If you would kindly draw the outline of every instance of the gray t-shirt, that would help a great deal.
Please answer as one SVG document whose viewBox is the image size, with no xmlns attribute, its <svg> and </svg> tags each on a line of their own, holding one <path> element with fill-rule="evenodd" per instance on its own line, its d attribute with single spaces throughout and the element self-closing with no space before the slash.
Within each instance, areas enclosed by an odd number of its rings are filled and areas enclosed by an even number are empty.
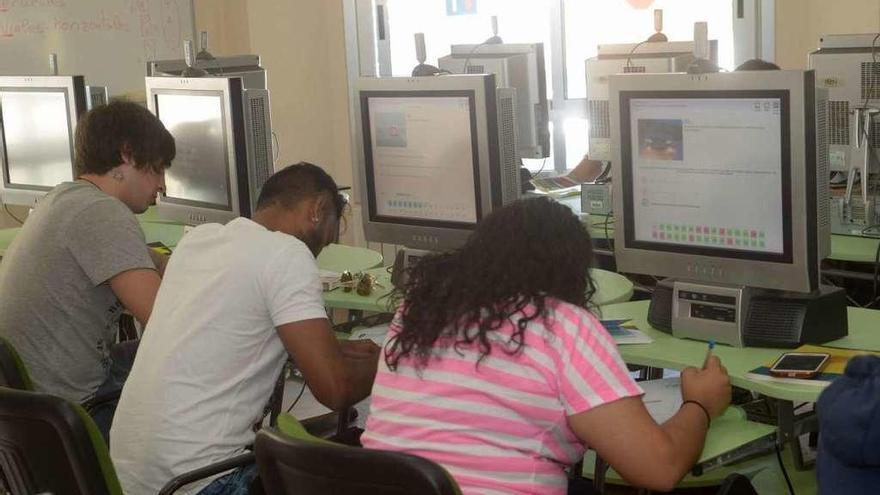
<svg viewBox="0 0 880 495">
<path fill-rule="evenodd" d="M 136 218 L 125 204 L 85 181 L 60 184 L 40 201 L 7 251 L 0 264 L 0 335 L 9 341 L 20 354 L 37 390 L 79 402 L 89 399 L 106 377 L 109 366 L 109 352 L 123 307 L 109 286 L 109 279 L 120 273 L 134 269 L 155 269 Z"/>
</svg>

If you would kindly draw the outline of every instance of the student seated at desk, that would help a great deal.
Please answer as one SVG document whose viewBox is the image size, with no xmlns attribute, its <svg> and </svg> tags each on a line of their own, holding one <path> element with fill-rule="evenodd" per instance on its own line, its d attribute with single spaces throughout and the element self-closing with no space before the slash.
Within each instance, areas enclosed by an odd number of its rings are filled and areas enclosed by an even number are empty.
<svg viewBox="0 0 880 495">
<path fill-rule="evenodd" d="M 672 488 L 694 464 L 701 451 L 710 418 L 720 415 L 730 402 L 729 378 L 716 356 L 709 359 L 706 370 L 686 369 L 681 375 L 684 405 L 674 417 L 662 425 L 655 424 L 640 398 L 642 391 L 629 374 L 612 338 L 588 308 L 595 288 L 587 276 L 592 254 L 590 236 L 571 210 L 547 198 L 521 200 L 495 212 L 481 222 L 464 247 L 455 252 L 426 257 L 411 269 L 403 303 L 391 326 L 372 393 L 370 414 L 361 441 L 365 447 L 402 451 L 431 459 L 446 467 L 465 493 L 522 493 L 565 494 L 568 486 L 564 469 L 582 459 L 586 445 L 595 450 L 633 485 L 666 491 Z"/>
<path fill-rule="evenodd" d="M 334 410 L 353 404 L 368 395 L 375 376 L 379 347 L 369 341 L 338 342 L 327 319 L 316 259 L 322 248 L 336 239 L 345 203 L 333 179 L 317 166 L 303 163 L 285 168 L 268 179 L 262 189 L 253 219 L 238 218 L 225 225 L 207 224 L 195 228 L 184 237 L 171 257 L 136 359 L 124 389 L 111 431 L 110 452 L 126 495 L 153 495 L 175 476 L 238 455 L 255 440 L 254 425 L 263 421 L 263 414 L 285 360 L 292 356 L 317 400 Z M 185 493 L 222 494 L 245 494 L 256 475 L 254 465 L 217 478 L 188 486 Z"/>
<path fill-rule="evenodd" d="M 57 185 L 35 207 L 8 250 L 0 267 L 0 336 L 6 338 L 20 354 L 37 390 L 80 403 L 104 404 L 90 411 L 106 439 L 115 406 L 115 400 L 131 365 L 136 344 L 114 345 L 119 318 L 125 308 L 141 323 L 146 325 L 160 281 L 163 258 L 148 248 L 135 214 L 144 212 L 164 187 L 164 172 L 175 156 L 175 143 L 167 129 L 146 109 L 131 102 L 114 102 L 87 113 L 76 126 L 75 159 L 78 180 Z"/>
<path fill-rule="evenodd" d="M 860 356 L 852 359 L 847 365 L 844 376 L 838 378 L 827 387 L 820 397 L 817 406 L 820 433 L 817 466 L 820 495 L 863 495 L 876 494 L 880 489 L 880 356 Z"/>
</svg>

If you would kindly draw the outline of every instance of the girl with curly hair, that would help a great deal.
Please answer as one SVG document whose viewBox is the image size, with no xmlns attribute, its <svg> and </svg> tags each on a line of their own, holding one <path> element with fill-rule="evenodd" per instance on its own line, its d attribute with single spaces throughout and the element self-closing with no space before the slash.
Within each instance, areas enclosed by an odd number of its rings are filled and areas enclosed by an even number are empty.
<svg viewBox="0 0 880 495">
<path fill-rule="evenodd" d="M 701 451 L 710 419 L 720 414 L 730 401 L 730 380 L 717 358 L 710 358 L 703 370 L 691 368 L 682 372 L 682 390 L 685 403 L 674 417 L 660 426 L 652 420 L 640 398 L 642 391 L 630 376 L 614 342 L 589 307 L 595 288 L 589 275 L 592 247 L 588 232 L 571 210 L 547 198 L 520 200 L 487 216 L 461 249 L 424 258 L 410 270 L 401 305 L 393 320 L 372 392 L 371 411 L 362 440 L 364 447 L 402 451 L 431 459 L 447 469 L 465 493 L 519 493 L 564 494 L 567 490 L 566 468 L 582 459 L 586 446 L 595 450 L 633 485 L 665 491 L 671 489 L 693 465 Z"/>
</svg>

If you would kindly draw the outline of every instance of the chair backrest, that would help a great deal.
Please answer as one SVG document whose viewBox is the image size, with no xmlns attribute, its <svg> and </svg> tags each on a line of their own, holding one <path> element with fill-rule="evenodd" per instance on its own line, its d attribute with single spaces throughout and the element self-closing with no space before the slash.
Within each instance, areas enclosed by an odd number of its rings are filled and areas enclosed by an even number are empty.
<svg viewBox="0 0 880 495">
<path fill-rule="evenodd" d="M 123 495 L 105 443 L 95 424 L 81 407 L 54 396 L 0 387 L 0 484 L 5 483 L 7 491 L 14 495 L 40 493 L 48 493 L 78 495 Z"/>
<path fill-rule="evenodd" d="M 315 495 L 331 493 L 369 493 L 373 495 L 407 495 L 417 493 L 421 495 L 459 495 L 460 491 L 456 483 L 442 467 L 432 461 L 408 454 L 351 447 L 289 436 L 272 429 L 263 429 L 256 435 L 255 450 L 257 463 L 264 489 L 268 495 Z"/>
<path fill-rule="evenodd" d="M 0 386 L 21 390 L 33 390 L 32 382 L 22 360 L 17 352 L 9 342 L 0 337 Z"/>
</svg>

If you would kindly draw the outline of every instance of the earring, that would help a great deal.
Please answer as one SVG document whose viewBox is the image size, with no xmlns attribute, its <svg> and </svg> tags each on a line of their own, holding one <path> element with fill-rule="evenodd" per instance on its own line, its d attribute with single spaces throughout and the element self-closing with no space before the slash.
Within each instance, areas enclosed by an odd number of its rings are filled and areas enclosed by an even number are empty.
<svg viewBox="0 0 880 495">
<path fill-rule="evenodd" d="M 124 178 L 124 176 L 122 172 L 120 171 L 114 171 L 112 175 L 113 179 L 117 180 L 118 181 L 122 181 Z"/>
<path fill-rule="evenodd" d="M 313 217 L 312 220 L 313 223 L 317 224 L 319 222 L 319 218 L 317 217 Z"/>
</svg>

